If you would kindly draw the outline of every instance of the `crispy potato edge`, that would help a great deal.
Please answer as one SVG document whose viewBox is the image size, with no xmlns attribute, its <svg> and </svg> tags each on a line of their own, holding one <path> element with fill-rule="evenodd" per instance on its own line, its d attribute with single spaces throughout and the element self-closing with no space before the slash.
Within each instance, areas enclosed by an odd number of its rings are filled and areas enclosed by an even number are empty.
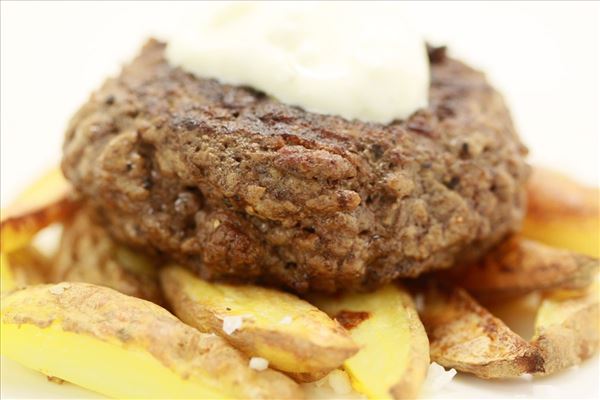
<svg viewBox="0 0 600 400">
<path fill-rule="evenodd" d="M 170 266 L 161 270 L 160 277 L 165 295 L 178 316 L 185 322 L 203 331 L 217 334 L 245 353 L 254 356 L 258 356 L 268 359 L 273 367 L 290 374 L 296 379 L 303 382 L 321 379 L 329 371 L 338 367 L 349 357 L 358 352 L 358 347 L 342 327 L 333 321 L 328 325 L 323 325 L 323 331 L 307 336 L 305 331 L 297 334 L 286 327 L 293 327 L 292 323 L 286 325 L 274 324 L 270 326 L 259 317 L 266 312 L 269 307 L 275 306 L 283 300 L 280 296 L 285 296 L 288 301 L 302 303 L 303 317 L 313 318 L 316 326 L 321 319 L 329 317 L 310 304 L 290 294 L 269 289 L 257 288 L 262 295 L 272 295 L 271 299 L 263 304 L 263 309 L 258 309 L 251 313 L 257 317 L 253 323 L 246 323 L 230 334 L 223 331 L 223 318 L 229 314 L 227 310 L 218 310 L 209 304 L 201 304 L 186 293 L 190 288 L 186 284 L 199 279 L 180 267 Z M 228 284 L 210 283 L 202 280 L 201 285 L 211 285 L 216 291 L 225 289 Z M 246 290 L 252 290 L 252 286 L 245 286 Z M 290 315 L 291 320 L 299 317 Z M 315 341 L 318 335 L 320 341 Z"/>
<path fill-rule="evenodd" d="M 199 397 L 213 397 L 218 392 L 219 396 L 237 398 L 302 398 L 302 393 L 297 384 L 280 373 L 270 370 L 259 372 L 248 367 L 248 359 L 217 336 L 202 334 L 197 330 L 184 324 L 158 305 L 121 294 L 111 289 L 83 283 L 61 283 L 54 285 L 38 285 L 12 291 L 2 297 L 2 326 L 4 331 L 2 347 L 3 353 L 16 351 L 20 335 L 10 337 L 11 329 L 27 326 L 39 329 L 42 334 L 41 339 L 52 336 L 51 331 L 67 332 L 105 343 L 117 344 L 126 354 L 141 352 L 157 360 L 183 380 L 185 388 L 199 391 Z M 133 387 L 131 393 L 104 393 L 111 396 L 124 397 L 155 397 L 152 393 L 140 394 Z M 34 342 L 21 347 L 21 355 L 26 358 L 36 346 Z M 89 388 L 96 381 L 88 376 L 87 382 L 72 382 Z M 129 376 L 111 376 L 117 380 L 135 377 L 135 370 L 131 370 Z M 159 386 L 164 390 L 171 390 L 175 393 L 181 393 L 180 388 Z M 97 382 L 93 389 L 102 392 L 102 385 Z M 90 365 L 82 368 L 93 368 L 94 359 L 85 361 Z M 42 366 L 28 366 L 44 370 Z"/>
</svg>

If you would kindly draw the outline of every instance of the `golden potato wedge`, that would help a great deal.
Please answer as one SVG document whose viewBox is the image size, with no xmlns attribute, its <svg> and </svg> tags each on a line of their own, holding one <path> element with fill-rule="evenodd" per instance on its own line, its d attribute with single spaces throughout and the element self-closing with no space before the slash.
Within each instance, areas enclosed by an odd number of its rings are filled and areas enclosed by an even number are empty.
<svg viewBox="0 0 600 400">
<path fill-rule="evenodd" d="M 147 301 L 124 295 L 111 289 L 84 283 L 61 283 L 53 285 L 38 285 L 11 292 L 3 297 L 1 308 L 1 354 L 28 367 L 108 396 L 118 398 L 301 398 L 302 393 L 297 384 L 283 374 L 271 370 L 257 371 L 250 368 L 248 359 L 218 336 L 204 334 L 184 324 L 159 306 Z"/>
<path fill-rule="evenodd" d="M 443 366 L 470 373 L 482 378 L 504 378 L 515 377 L 525 373 L 543 372 L 543 360 L 540 351 L 509 329 L 505 324 L 482 307 L 464 290 L 457 288 L 447 290 L 435 288 L 431 288 L 424 293 L 424 305 L 420 314 L 428 334 L 430 342 L 431 359 Z"/>
<path fill-rule="evenodd" d="M 528 208 L 522 231 L 524 236 L 558 247 L 564 248 L 590 255 L 596 258 L 600 257 L 600 193 L 598 188 L 587 187 L 561 174 L 542 168 L 535 168 L 527 186 L 528 202 Z"/>
<path fill-rule="evenodd" d="M 542 301 L 537 314 L 535 324 L 535 332 L 531 343 L 541 350 L 544 361 L 544 374 L 550 374 L 580 363 L 598 351 L 600 340 L 600 328 L 599 311 L 600 293 L 598 279 L 591 287 L 577 293 L 572 291 L 567 293 L 559 291 L 549 293 Z"/>
<path fill-rule="evenodd" d="M 93 222 L 86 208 L 82 208 L 65 224 L 58 251 L 55 258 L 51 276 L 51 282 L 69 281 L 90 283 L 112 288 L 122 293 L 162 304 L 163 300 L 158 278 L 158 270 L 159 262 L 115 242 L 104 228 Z"/>
<path fill-rule="evenodd" d="M 359 352 L 344 363 L 344 367 L 350 376 L 355 390 L 375 399 L 391 398 L 396 399 L 413 398 L 417 397 L 429 366 L 429 344 L 425 331 L 409 294 L 398 286 L 389 285 L 371 293 L 355 293 L 338 296 L 316 296 L 310 300 L 320 308 L 336 319 L 349 330 L 352 337 L 362 348 Z"/>
<path fill-rule="evenodd" d="M 14 289 L 16 285 L 10 265 L 6 254 L 0 252 L 0 292 L 8 291 Z"/>
<path fill-rule="evenodd" d="M 233 285 L 207 282 L 200 279 L 186 269 L 176 266 L 169 266 L 161 271 L 161 282 L 165 296 L 177 316 L 185 322 L 201 331 L 219 334 L 237 348 L 249 355 L 261 357 L 268 360 L 271 366 L 282 371 L 293 373 L 302 380 L 318 379 L 323 376 L 323 371 L 329 371 L 339 366 L 349 357 L 357 352 L 358 348 L 348 334 L 341 326 L 315 307 L 293 295 L 272 289 L 249 285 Z"/>
<path fill-rule="evenodd" d="M 12 280 L 12 287 L 23 287 L 27 285 L 31 285 L 43 283 L 48 283 L 48 277 L 51 266 L 49 259 L 32 246 L 28 246 L 2 256 L 4 267 L 10 270 L 10 276 Z"/>
<path fill-rule="evenodd" d="M 53 223 L 66 219 L 76 207 L 71 186 L 64 178 L 60 169 L 55 168 L 40 178 L 22 193 L 10 206 L 3 210 L 0 220 L 0 230 L 1 240 L 0 248 L 2 252 L 8 253 L 27 245 L 39 230 Z"/>
<path fill-rule="evenodd" d="M 518 236 L 513 236 L 488 253 L 483 259 L 476 263 L 450 272 L 457 283 L 471 293 L 484 298 L 500 298 L 525 294 L 538 290 L 543 290 L 555 288 L 574 289 L 584 288 L 591 283 L 598 272 L 600 264 L 599 260 L 589 256 L 576 253 L 569 250 L 560 249 Z"/>
</svg>

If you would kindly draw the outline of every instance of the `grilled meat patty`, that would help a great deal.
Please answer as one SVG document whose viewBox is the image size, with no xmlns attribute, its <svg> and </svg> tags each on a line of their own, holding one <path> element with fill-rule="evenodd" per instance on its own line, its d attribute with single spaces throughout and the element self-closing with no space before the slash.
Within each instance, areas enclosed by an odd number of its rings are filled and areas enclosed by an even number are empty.
<svg viewBox="0 0 600 400">
<path fill-rule="evenodd" d="M 448 267 L 462 260 L 476 258 L 506 235 L 518 229 L 525 209 L 523 185 L 530 170 L 524 161 L 526 150 L 517 136 L 504 102 L 482 74 L 436 50 L 430 53 L 432 76 L 429 107 L 415 112 L 410 118 L 383 125 L 306 112 L 248 88 L 220 84 L 214 80 L 198 78 L 168 64 L 164 58 L 164 44 L 151 40 L 117 78 L 109 79 L 74 116 L 66 133 L 62 166 L 67 177 L 92 207 L 98 219 L 117 240 L 150 252 L 166 255 L 208 279 L 229 279 L 278 285 L 300 292 L 310 290 L 332 292 L 342 289 L 368 289 L 401 277 L 414 277 L 425 271 Z"/>
</svg>

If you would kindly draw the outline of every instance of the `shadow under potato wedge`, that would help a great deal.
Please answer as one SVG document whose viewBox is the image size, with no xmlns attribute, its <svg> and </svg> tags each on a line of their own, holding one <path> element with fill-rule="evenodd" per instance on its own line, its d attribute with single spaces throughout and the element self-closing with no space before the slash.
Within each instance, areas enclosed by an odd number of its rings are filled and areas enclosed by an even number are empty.
<svg viewBox="0 0 600 400">
<path fill-rule="evenodd" d="M 444 289 L 431 287 L 424 291 L 424 305 L 420 315 L 429 337 L 431 359 L 444 367 L 470 373 L 485 379 L 517 377 L 525 373 L 543 372 L 543 358 L 541 352 L 507 327 L 503 322 L 477 303 L 466 291 L 460 288 Z"/>
<path fill-rule="evenodd" d="M 569 289 L 583 289 L 592 283 L 599 269 L 600 263 L 598 259 L 568 250 L 552 247 L 539 242 L 517 235 L 509 238 L 491 251 L 481 260 L 474 264 L 448 271 L 448 275 L 452 275 L 454 281 L 463 288 L 480 298 L 492 300 L 501 300 L 506 297 L 526 294 L 538 290 L 544 290 L 556 288 Z"/>
<path fill-rule="evenodd" d="M 3 294 L 1 309 L 1 354 L 44 374 L 60 378 L 110 397 L 125 398 L 302 398 L 303 393 L 296 383 L 281 373 L 269 370 L 259 372 L 248 367 L 248 359 L 218 336 L 204 334 L 184 324 L 158 305 L 119 293 L 111 289 L 83 283 L 61 283 L 54 285 L 37 285 Z"/>
<path fill-rule="evenodd" d="M 252 285 L 233 285 L 208 282 L 200 279 L 186 269 L 176 266 L 168 266 L 161 271 L 161 281 L 165 296 L 178 318 L 204 332 L 211 332 L 220 335 L 237 348 L 249 355 L 267 359 L 272 367 L 293 374 L 294 378 L 303 380 L 318 379 L 328 371 L 338 367 L 349 357 L 356 353 L 359 348 L 341 326 L 311 304 L 291 294 L 276 290 Z M 224 321 L 227 317 L 242 322 L 233 332 L 224 332 Z"/>
<path fill-rule="evenodd" d="M 430 361 L 428 339 L 410 295 L 401 287 L 391 284 L 370 293 L 351 293 L 335 296 L 316 295 L 309 300 L 339 321 L 349 330 L 352 337 L 361 347 L 360 351 L 344 363 L 344 368 L 349 375 L 355 389 L 373 399 L 408 399 L 417 397 L 426 376 Z"/>
<path fill-rule="evenodd" d="M 564 175 L 544 168 L 535 168 L 527 184 L 528 207 L 522 230 L 523 236 L 554 246 L 568 249 L 599 258 L 600 254 L 600 190 L 596 187 L 587 187 Z"/>
<path fill-rule="evenodd" d="M 539 307 L 535 323 L 535 332 L 531 342 L 535 346 L 540 349 L 544 360 L 544 374 L 550 374 L 580 363 L 585 359 L 597 352 L 600 344 L 600 322 L 599 318 L 600 310 L 600 283 L 598 278 L 591 286 L 583 290 L 573 292 L 555 291 L 546 294 Z"/>
<path fill-rule="evenodd" d="M 2 211 L 0 223 L 0 250 L 5 253 L 9 253 L 27 245 L 36 233 L 50 224 L 64 220 L 77 208 L 77 202 L 74 196 L 70 183 L 64 178 L 60 169 L 56 168 L 49 171 L 30 186 L 16 198 L 14 202 Z"/>
</svg>

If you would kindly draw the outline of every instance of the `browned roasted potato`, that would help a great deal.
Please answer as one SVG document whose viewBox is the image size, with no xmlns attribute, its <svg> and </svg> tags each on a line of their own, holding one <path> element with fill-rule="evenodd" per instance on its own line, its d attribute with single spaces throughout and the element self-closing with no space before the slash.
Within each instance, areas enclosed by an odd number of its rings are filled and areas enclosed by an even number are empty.
<svg viewBox="0 0 600 400">
<path fill-rule="evenodd" d="M 294 378 L 306 381 L 320 378 L 329 371 L 340 366 L 346 359 L 356 353 L 359 348 L 341 326 L 311 304 L 293 295 L 278 290 L 249 285 L 233 285 L 203 281 L 185 269 L 175 266 L 169 266 L 161 271 L 161 281 L 165 295 L 177 316 L 187 323 L 204 332 L 212 332 L 220 335 L 248 355 L 264 358 L 275 368 L 293 374 Z"/>
<path fill-rule="evenodd" d="M 482 378 L 506 378 L 515 377 L 525 373 L 543 372 L 543 359 L 539 350 L 510 330 L 505 324 L 482 307 L 465 291 L 459 288 L 449 289 L 430 288 L 424 292 L 424 305 L 420 313 L 421 318 L 429 336 L 431 359 L 443 366 L 470 373 Z"/>
<path fill-rule="evenodd" d="M 530 178 L 527 189 L 528 197 L 528 208 L 523 227 L 523 235 L 530 238 L 535 239 L 553 246 L 564 248 L 590 255 L 596 258 L 600 257 L 600 197 L 598 188 L 587 187 L 561 174 L 537 167 Z"/>
<path fill-rule="evenodd" d="M 223 398 L 236 399 L 267 398 L 302 398 L 303 394 L 297 384 L 283 374 L 269 369 L 258 371 L 249 360 L 220 337 L 203 333 L 186 325 L 158 305 L 119 293 L 111 289 L 84 283 L 64 283 L 32 286 L 3 295 L 1 307 L 1 354 L 33 369 L 114 398 Z"/>
<path fill-rule="evenodd" d="M 37 232 L 50 224 L 66 219 L 76 208 L 76 201 L 74 200 L 71 186 L 64 178 L 59 168 L 50 171 L 40 178 L 23 192 L 10 206 L 3 210 L 0 223 L 0 232 L 1 236 L 0 249 L 5 254 L 26 246 Z"/>
<path fill-rule="evenodd" d="M 526 294 L 536 290 L 557 288 L 572 289 L 579 289 L 588 286 L 594 279 L 598 271 L 600 263 L 597 259 L 567 250 L 551 247 L 535 241 L 517 235 L 508 239 L 490 252 L 483 259 L 476 263 L 450 272 L 458 285 L 466 289 L 471 293 L 486 299 L 501 299 L 505 297 Z"/>
<path fill-rule="evenodd" d="M 124 294 L 146 299 L 156 303 L 161 304 L 163 300 L 158 278 L 158 261 L 150 259 L 142 254 L 117 243 L 111 238 L 106 230 L 93 222 L 85 208 L 80 208 L 70 221 L 66 222 L 64 228 L 61 240 L 53 265 L 51 276 L 51 282 L 67 281 L 92 283 L 112 288 Z"/>
<path fill-rule="evenodd" d="M 585 290 L 573 291 L 554 291 L 546 295 L 538 310 L 535 325 L 535 333 L 531 343 L 540 349 L 544 360 L 544 373 L 549 374 L 578 364 L 598 351 L 600 340 L 600 327 L 599 312 L 600 293 L 598 279 L 594 284 Z"/>
</svg>

